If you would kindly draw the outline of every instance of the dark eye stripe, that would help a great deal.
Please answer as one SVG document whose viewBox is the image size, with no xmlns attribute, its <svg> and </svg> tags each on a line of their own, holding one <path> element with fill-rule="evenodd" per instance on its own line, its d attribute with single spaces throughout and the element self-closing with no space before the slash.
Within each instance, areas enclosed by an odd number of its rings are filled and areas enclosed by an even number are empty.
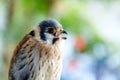
<svg viewBox="0 0 120 80">
<path fill-rule="evenodd" d="M 48 28 L 48 33 L 54 34 L 57 30 L 55 29 L 57 28 Z"/>
<path fill-rule="evenodd" d="M 53 29 L 51 28 L 49 29 L 48 30 L 49 33 L 53 33 Z"/>
</svg>

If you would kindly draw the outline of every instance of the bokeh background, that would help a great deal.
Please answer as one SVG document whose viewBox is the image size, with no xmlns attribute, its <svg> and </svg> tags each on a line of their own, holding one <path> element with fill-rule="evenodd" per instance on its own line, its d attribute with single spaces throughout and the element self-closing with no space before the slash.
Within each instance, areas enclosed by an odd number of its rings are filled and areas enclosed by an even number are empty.
<svg viewBox="0 0 120 80">
<path fill-rule="evenodd" d="M 8 73 L 9 63 L 14 49 L 19 42 L 23 37 L 26 34 L 36 26 L 40 23 L 39 22 L 47 18 L 54 18 L 58 20 L 68 32 L 69 33 L 68 38 L 65 45 L 65 51 L 63 63 L 63 69 L 62 73 L 61 80 L 120 80 L 120 0 L 0 0 L 0 80 L 8 80 Z"/>
</svg>

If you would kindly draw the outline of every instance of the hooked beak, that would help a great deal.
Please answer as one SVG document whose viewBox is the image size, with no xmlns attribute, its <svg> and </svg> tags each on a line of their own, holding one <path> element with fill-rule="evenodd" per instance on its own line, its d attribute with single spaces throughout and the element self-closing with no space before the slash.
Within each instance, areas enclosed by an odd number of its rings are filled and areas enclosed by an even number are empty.
<svg viewBox="0 0 120 80">
<path fill-rule="evenodd" d="M 66 34 L 68 34 L 67 31 L 64 30 L 60 33 L 62 34 L 56 35 L 56 36 L 53 40 L 53 45 L 57 40 L 62 39 L 66 40 L 67 39 Z"/>
<path fill-rule="evenodd" d="M 56 35 L 55 39 L 57 40 L 62 39 L 66 40 L 67 39 L 66 35 L 68 34 L 67 31 L 63 30 L 60 34 Z"/>
<path fill-rule="evenodd" d="M 63 30 L 62 33 L 63 34 L 62 39 L 66 40 L 67 38 L 67 37 L 63 35 L 66 34 L 67 35 L 68 34 L 67 31 Z"/>
<path fill-rule="evenodd" d="M 67 31 L 63 30 L 62 33 L 64 34 L 68 34 Z"/>
</svg>

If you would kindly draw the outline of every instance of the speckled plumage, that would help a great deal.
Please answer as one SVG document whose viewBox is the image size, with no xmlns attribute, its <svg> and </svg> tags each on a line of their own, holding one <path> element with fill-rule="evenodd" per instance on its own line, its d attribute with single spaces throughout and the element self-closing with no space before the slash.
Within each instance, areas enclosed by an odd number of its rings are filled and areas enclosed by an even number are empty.
<svg viewBox="0 0 120 80">
<path fill-rule="evenodd" d="M 11 62 L 9 72 L 9 80 L 60 80 L 61 73 L 62 67 L 62 63 L 63 49 L 61 49 L 61 42 L 64 40 L 62 39 L 57 40 L 54 44 L 49 44 L 45 41 L 41 39 L 41 31 L 42 31 L 41 27 L 37 27 L 33 30 L 23 38 L 23 40 L 19 43 L 14 52 Z M 49 26 L 48 24 L 47 26 Z"/>
</svg>

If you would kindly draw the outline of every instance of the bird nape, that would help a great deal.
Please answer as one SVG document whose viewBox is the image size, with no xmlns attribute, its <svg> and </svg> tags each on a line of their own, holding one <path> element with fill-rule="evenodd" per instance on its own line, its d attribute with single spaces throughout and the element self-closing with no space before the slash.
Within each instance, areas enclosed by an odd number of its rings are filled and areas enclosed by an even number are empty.
<svg viewBox="0 0 120 80">
<path fill-rule="evenodd" d="M 20 42 L 15 49 L 11 60 L 9 71 L 9 80 L 60 80 L 62 67 L 62 61 L 64 46 L 64 42 L 67 38 L 66 36 L 67 32 L 64 30 L 62 26 L 57 20 L 53 19 L 48 19 L 44 20 L 36 27 L 27 34 L 25 36 Z"/>
</svg>

